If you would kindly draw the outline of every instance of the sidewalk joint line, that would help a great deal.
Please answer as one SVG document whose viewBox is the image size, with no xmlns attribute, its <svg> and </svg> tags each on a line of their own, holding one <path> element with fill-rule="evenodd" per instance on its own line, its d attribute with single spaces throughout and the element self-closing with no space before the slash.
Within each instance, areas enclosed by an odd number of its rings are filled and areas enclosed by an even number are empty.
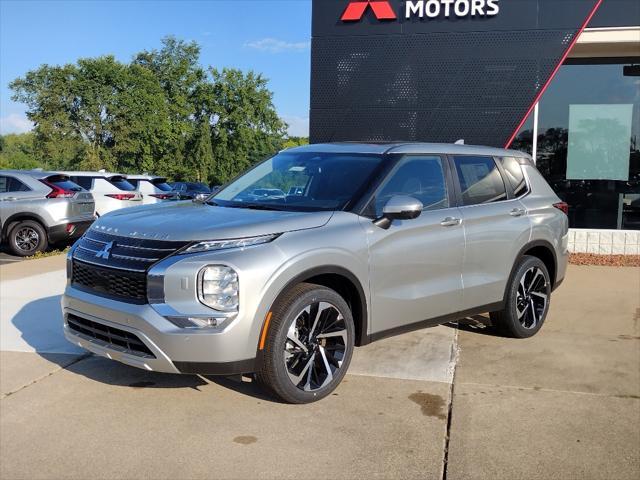
<svg viewBox="0 0 640 480">
<path fill-rule="evenodd" d="M 64 367 L 60 366 L 47 374 L 37 378 L 28 383 L 21 386 L 16 389 L 1 395 L 0 396 L 0 400 L 2 400 L 21 391 L 26 388 L 42 380 L 51 376 L 59 371 L 64 370 L 73 365 L 93 355 L 91 353 L 83 354 L 66 365 Z"/>
<path fill-rule="evenodd" d="M 455 332 L 454 341 L 452 341 L 450 362 L 453 364 L 452 379 L 450 387 L 449 400 L 445 437 L 442 472 L 441 480 L 447 480 L 449 457 L 449 452 L 451 429 L 452 423 L 453 405 L 455 385 L 455 377 L 459 358 L 458 339 L 459 330 L 456 327 Z"/>
</svg>

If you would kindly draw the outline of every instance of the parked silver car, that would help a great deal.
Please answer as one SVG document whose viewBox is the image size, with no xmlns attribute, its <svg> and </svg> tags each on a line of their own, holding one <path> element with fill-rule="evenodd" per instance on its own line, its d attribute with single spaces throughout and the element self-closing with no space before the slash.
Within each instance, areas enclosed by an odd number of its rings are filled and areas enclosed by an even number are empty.
<svg viewBox="0 0 640 480">
<path fill-rule="evenodd" d="M 355 347 L 395 334 L 455 320 L 473 314 L 490 312 L 495 325 L 513 337 L 531 337 L 541 328 L 548 311 L 551 292 L 563 281 L 567 264 L 568 208 L 553 192 L 525 153 L 493 148 L 437 144 L 330 144 L 301 147 L 284 151 L 247 172 L 204 202 L 183 202 L 116 212 L 98 221 L 75 246 L 68 256 L 69 282 L 62 302 L 65 334 L 70 341 L 100 355 L 148 370 L 178 373 L 220 374 L 255 373 L 255 378 L 278 398 L 295 403 L 313 402 L 329 394 L 345 375 Z M 289 192 L 295 186 L 295 194 L 247 202 L 247 195 L 261 187 Z"/>
<path fill-rule="evenodd" d="M 20 256 L 29 256 L 46 249 L 48 244 L 61 242 L 81 236 L 94 220 L 94 201 L 92 195 L 76 184 L 70 181 L 68 176 L 52 172 L 34 171 L 0 170 L 0 214 L 1 242 L 6 243 L 13 254 Z"/>
</svg>

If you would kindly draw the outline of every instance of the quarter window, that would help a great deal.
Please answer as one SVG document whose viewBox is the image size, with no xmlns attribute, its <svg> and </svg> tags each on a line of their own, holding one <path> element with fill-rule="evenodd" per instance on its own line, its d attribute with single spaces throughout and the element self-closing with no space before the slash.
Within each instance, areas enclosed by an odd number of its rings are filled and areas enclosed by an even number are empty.
<svg viewBox="0 0 640 480">
<path fill-rule="evenodd" d="M 0 193 L 21 192 L 30 191 L 30 188 L 20 181 L 12 177 L 8 176 L 0 176 Z"/>
<path fill-rule="evenodd" d="M 462 193 L 463 205 L 473 205 L 489 203 L 508 199 L 504 182 L 495 161 L 492 157 L 473 156 L 455 156 L 454 159 Z"/>
<path fill-rule="evenodd" d="M 514 157 L 504 157 L 499 159 L 502 165 L 508 182 L 513 190 L 515 197 L 519 197 L 528 193 L 528 187 L 520 163 Z"/>
<path fill-rule="evenodd" d="M 375 197 L 374 203 L 376 216 L 381 216 L 385 204 L 395 195 L 407 195 L 421 201 L 424 206 L 423 210 L 435 210 L 449 207 L 449 203 L 443 166 L 441 156 L 410 156 L 401 160 L 393 172 L 385 181 Z"/>
</svg>

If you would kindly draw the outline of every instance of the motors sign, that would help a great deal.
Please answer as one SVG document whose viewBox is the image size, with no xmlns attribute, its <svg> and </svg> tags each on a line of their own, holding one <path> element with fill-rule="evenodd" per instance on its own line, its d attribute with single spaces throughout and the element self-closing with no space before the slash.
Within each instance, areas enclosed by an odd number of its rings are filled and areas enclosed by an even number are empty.
<svg viewBox="0 0 640 480">
<path fill-rule="evenodd" d="M 409 19 L 416 18 L 425 19 L 448 18 L 464 18 L 491 17 L 497 15 L 500 11 L 499 0 L 406 0 L 397 14 L 392 7 L 391 0 L 351 0 L 347 6 L 341 18 L 343 22 L 356 22 L 361 20 L 367 11 L 371 10 L 376 19 L 382 21 L 392 21 L 402 17 Z"/>
</svg>

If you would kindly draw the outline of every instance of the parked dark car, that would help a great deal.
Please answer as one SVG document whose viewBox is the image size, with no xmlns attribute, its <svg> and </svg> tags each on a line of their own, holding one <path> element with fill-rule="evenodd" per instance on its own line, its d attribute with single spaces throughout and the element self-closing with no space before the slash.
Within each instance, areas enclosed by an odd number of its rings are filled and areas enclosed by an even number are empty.
<svg viewBox="0 0 640 480">
<path fill-rule="evenodd" d="M 210 188 L 206 184 L 197 182 L 174 182 L 170 184 L 177 193 L 178 191 L 180 199 L 193 199 L 199 194 L 210 194 L 211 192 Z"/>
</svg>

